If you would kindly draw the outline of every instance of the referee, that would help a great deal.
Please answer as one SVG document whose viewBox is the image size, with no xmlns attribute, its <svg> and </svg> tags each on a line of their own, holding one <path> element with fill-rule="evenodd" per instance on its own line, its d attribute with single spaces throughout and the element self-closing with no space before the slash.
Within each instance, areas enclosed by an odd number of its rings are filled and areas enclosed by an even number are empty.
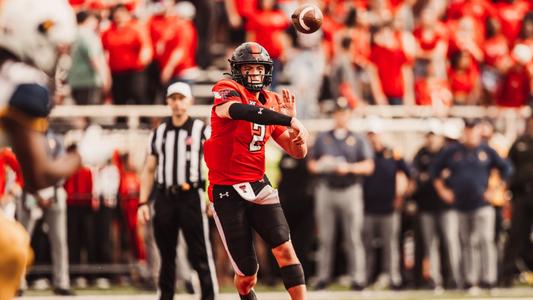
<svg viewBox="0 0 533 300">
<path fill-rule="evenodd" d="M 166 98 L 167 104 L 172 112 L 172 116 L 160 124 L 152 133 L 149 141 L 148 154 L 141 176 L 141 190 L 138 212 L 139 223 L 143 224 L 150 219 L 150 211 L 148 203 L 149 196 L 155 181 L 156 189 L 153 220 L 155 240 L 161 256 L 161 264 L 159 278 L 160 300 L 173 299 L 175 290 L 176 272 L 176 250 L 179 228 L 183 232 L 193 268 L 198 272 L 201 288 L 201 299 L 213 299 L 218 291 L 218 287 L 211 246 L 209 241 L 208 222 L 206 211 L 206 202 L 203 197 L 204 181 L 201 171 L 201 164 L 203 157 L 203 141 L 209 136 L 209 129 L 203 121 L 189 117 L 187 111 L 192 103 L 192 94 L 189 85 L 182 82 L 177 82 L 168 87 Z"/>
</svg>

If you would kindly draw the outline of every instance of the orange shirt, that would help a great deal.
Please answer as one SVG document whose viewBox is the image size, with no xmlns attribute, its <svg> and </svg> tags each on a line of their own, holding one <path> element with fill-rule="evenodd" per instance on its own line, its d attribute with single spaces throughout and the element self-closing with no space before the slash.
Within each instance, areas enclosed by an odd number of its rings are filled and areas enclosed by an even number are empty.
<svg viewBox="0 0 533 300">
<path fill-rule="evenodd" d="M 160 14 L 154 15 L 148 20 L 147 25 L 149 36 L 150 34 L 151 43 L 154 55 L 154 58 L 161 66 L 163 62 L 163 56 L 166 46 L 174 37 L 175 39 L 176 29 L 179 25 L 180 21 L 177 16 L 167 16 Z"/>
<path fill-rule="evenodd" d="M 175 51 L 180 49 L 184 51 L 184 54 L 181 61 L 176 66 L 172 75 L 179 77 L 183 71 L 196 66 L 197 33 L 196 29 L 191 21 L 180 20 L 178 25 L 176 25 L 172 39 L 167 42 L 161 57 L 161 64 L 163 69 L 169 61 L 170 57 Z"/>
<path fill-rule="evenodd" d="M 114 23 L 102 34 L 102 41 L 104 49 L 109 53 L 109 66 L 112 72 L 133 71 L 140 71 L 144 69 L 144 65 L 140 62 L 140 53 L 143 48 L 149 46 L 149 41 L 143 29 L 137 21 L 131 21 L 131 22 L 121 27 L 117 27 Z"/>
</svg>

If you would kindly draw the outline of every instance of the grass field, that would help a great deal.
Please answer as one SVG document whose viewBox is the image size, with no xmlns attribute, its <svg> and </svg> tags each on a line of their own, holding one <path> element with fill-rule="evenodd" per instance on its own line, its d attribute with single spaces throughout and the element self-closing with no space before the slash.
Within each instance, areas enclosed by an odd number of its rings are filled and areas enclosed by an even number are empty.
<svg viewBox="0 0 533 300">
<path fill-rule="evenodd" d="M 451 299 L 474 299 L 478 300 L 489 299 L 533 299 L 533 288 L 514 288 L 512 289 L 495 289 L 490 292 L 482 291 L 475 295 L 461 292 L 448 292 L 441 294 L 436 294 L 431 291 L 365 291 L 361 292 L 341 291 L 330 291 L 310 292 L 309 300 L 347 300 L 351 299 L 374 300 L 415 300 L 438 299 L 444 300 Z M 59 299 L 70 300 L 146 300 L 158 299 L 156 293 L 143 293 L 131 288 L 124 287 L 105 291 L 97 290 L 83 290 L 77 291 L 78 296 L 72 297 L 62 297 L 54 296 L 49 292 L 28 292 L 27 296 L 16 299 L 25 300 L 55 300 Z M 265 290 L 257 293 L 258 299 L 263 300 L 281 300 L 290 299 L 286 292 L 274 291 L 269 291 Z M 216 299 L 221 300 L 238 300 L 236 293 L 224 292 Z M 199 295 L 193 295 L 177 294 L 174 300 L 195 300 L 199 299 Z"/>
</svg>

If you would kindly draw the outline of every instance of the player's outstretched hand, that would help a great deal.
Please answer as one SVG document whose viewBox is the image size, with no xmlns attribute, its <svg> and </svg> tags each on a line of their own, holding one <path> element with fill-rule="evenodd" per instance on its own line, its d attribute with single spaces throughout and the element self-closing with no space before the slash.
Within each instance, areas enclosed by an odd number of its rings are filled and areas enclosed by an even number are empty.
<svg viewBox="0 0 533 300">
<path fill-rule="evenodd" d="M 297 145 L 301 145 L 307 142 L 309 134 L 307 130 L 299 120 L 294 117 L 293 117 L 291 121 L 291 132 L 290 130 L 291 138 L 291 142 Z"/>
<path fill-rule="evenodd" d="M 282 91 L 282 96 L 280 97 L 276 97 L 277 102 L 279 107 L 279 112 L 283 114 L 287 115 L 291 117 L 296 117 L 296 115 L 295 96 L 291 94 L 290 90 L 284 89 Z"/>
<path fill-rule="evenodd" d="M 137 216 L 139 224 L 142 225 L 146 224 L 150 219 L 150 210 L 149 205 L 143 205 L 139 207 L 137 211 Z"/>
</svg>

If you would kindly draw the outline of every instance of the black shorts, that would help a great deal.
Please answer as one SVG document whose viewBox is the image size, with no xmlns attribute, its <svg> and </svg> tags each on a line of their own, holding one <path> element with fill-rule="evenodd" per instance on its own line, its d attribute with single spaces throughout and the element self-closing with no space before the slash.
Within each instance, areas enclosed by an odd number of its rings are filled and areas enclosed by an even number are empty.
<svg viewBox="0 0 533 300">
<path fill-rule="evenodd" d="M 273 189 L 266 178 L 261 181 L 249 183 L 249 185 L 257 196 L 255 200 L 247 200 L 236 191 L 241 186 L 212 185 L 212 198 L 214 202 L 214 217 L 220 235 L 235 272 L 242 276 L 252 276 L 258 271 L 258 265 L 253 244 L 252 229 L 256 231 L 263 240 L 268 244 L 270 248 L 274 248 L 290 240 L 289 228 L 280 204 L 277 190 Z"/>
</svg>

